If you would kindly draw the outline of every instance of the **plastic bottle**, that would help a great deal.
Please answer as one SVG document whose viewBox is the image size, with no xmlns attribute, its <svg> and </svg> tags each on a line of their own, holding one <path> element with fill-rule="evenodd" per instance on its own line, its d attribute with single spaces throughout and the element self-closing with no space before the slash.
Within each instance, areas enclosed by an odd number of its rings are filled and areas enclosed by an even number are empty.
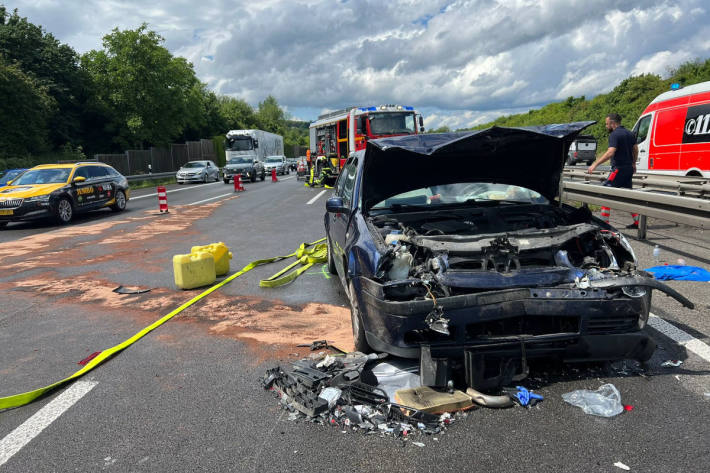
<svg viewBox="0 0 710 473">
<path fill-rule="evenodd" d="M 658 245 L 655 245 L 654 249 L 653 250 L 653 257 L 656 264 L 660 263 L 660 249 Z"/>
</svg>

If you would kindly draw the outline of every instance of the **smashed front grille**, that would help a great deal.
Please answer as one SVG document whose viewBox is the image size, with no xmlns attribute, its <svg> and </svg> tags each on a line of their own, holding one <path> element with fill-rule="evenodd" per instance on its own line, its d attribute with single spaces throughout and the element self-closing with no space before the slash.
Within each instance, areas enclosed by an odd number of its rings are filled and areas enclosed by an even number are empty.
<svg viewBox="0 0 710 473">
<path fill-rule="evenodd" d="M 580 318 L 576 316 L 549 316 L 525 315 L 475 323 L 466 325 L 466 334 L 469 339 L 482 339 L 515 336 L 537 336 L 542 335 L 579 333 Z"/>
<path fill-rule="evenodd" d="M 624 332 L 631 331 L 638 327 L 638 317 L 634 315 L 624 315 L 622 316 L 607 316 L 590 318 L 587 323 L 587 328 L 586 332 L 590 334 L 600 334 Z"/>
</svg>

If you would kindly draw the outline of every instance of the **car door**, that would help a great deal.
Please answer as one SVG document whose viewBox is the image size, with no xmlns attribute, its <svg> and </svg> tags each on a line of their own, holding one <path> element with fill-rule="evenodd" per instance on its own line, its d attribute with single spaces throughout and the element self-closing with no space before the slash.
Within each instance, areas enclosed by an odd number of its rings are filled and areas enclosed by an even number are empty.
<svg viewBox="0 0 710 473">
<path fill-rule="evenodd" d="M 346 243 L 349 236 L 349 226 L 351 214 L 345 213 L 328 213 L 330 227 L 331 243 L 334 256 L 334 261 L 339 275 L 344 285 L 348 284 L 346 281 L 347 267 L 346 265 L 347 257 L 345 253 Z M 358 161 L 356 157 L 352 157 L 347 162 L 336 184 L 335 196 L 342 198 L 344 207 L 348 208 L 352 213 L 356 206 L 353 199 Z"/>
<path fill-rule="evenodd" d="M 82 166 L 77 168 L 76 168 L 72 177 L 72 192 L 76 211 L 81 212 L 86 211 L 94 207 L 97 197 L 95 193 L 94 187 L 91 181 L 89 166 Z M 86 180 L 79 182 L 73 182 L 78 177 L 82 177 Z"/>
<path fill-rule="evenodd" d="M 115 185 L 113 182 L 113 178 L 105 166 L 89 166 L 89 171 L 90 181 L 94 189 L 94 192 L 96 196 L 95 202 L 95 207 L 103 207 L 115 196 Z"/>
<path fill-rule="evenodd" d="M 654 166 L 649 162 L 651 157 L 649 152 L 650 146 L 650 141 L 651 133 L 649 133 L 653 117 L 653 112 L 641 117 L 633 128 L 632 132 L 636 135 L 636 139 L 639 150 L 636 165 L 637 163 L 637 171 L 648 170 Z"/>
</svg>

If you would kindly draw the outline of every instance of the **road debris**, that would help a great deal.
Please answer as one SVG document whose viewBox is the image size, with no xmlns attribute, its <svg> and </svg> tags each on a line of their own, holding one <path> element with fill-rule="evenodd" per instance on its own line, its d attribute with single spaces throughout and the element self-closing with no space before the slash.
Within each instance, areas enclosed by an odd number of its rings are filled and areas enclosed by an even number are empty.
<svg viewBox="0 0 710 473">
<path fill-rule="evenodd" d="M 375 365 L 371 370 L 367 365 L 380 363 L 382 355 L 354 352 L 339 356 L 326 355 L 320 359 L 307 358 L 292 362 L 287 368 L 277 367 L 267 370 L 261 381 L 263 387 L 275 393 L 280 401 L 280 406 L 290 412 L 289 420 L 302 420 L 336 427 L 345 432 L 349 430 L 362 431 L 369 434 L 391 435 L 406 440 L 414 434 L 438 434 L 457 418 L 466 416 L 460 412 L 454 415 L 447 413 L 439 415 L 391 401 L 389 394 L 377 385 L 377 379 L 373 374 L 373 370 L 386 379 L 386 373 L 395 374 L 400 370 L 390 365 L 379 371 Z M 469 409 L 471 405 L 470 397 L 459 391 L 453 397 L 458 401 L 465 395 Z M 452 396 L 449 392 L 439 392 L 447 398 Z M 460 406 L 456 405 L 451 410 L 459 410 Z"/>
<path fill-rule="evenodd" d="M 612 384 L 604 384 L 595 391 L 585 390 L 578 390 L 563 394 L 562 397 L 564 401 L 574 406 L 582 408 L 585 413 L 598 416 L 607 417 L 612 417 L 617 415 L 624 411 L 624 407 L 621 403 L 621 397 L 617 388 Z"/>
<path fill-rule="evenodd" d="M 631 469 L 630 467 L 621 462 L 617 462 L 612 466 L 614 466 L 621 469 L 626 471 L 630 471 Z"/>
<path fill-rule="evenodd" d="M 121 285 L 114 289 L 113 290 L 114 293 L 130 295 L 128 294 L 141 294 L 146 293 L 151 291 L 151 289 L 133 289 L 125 287 Z"/>
<path fill-rule="evenodd" d="M 668 360 L 660 364 L 661 367 L 678 367 L 683 364 L 683 360 Z"/>
</svg>

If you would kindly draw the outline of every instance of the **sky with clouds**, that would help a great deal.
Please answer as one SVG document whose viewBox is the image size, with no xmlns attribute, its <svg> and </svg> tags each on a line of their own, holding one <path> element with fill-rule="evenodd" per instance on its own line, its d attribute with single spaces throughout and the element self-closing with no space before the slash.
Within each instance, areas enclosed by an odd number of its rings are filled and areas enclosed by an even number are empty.
<svg viewBox="0 0 710 473">
<path fill-rule="evenodd" d="M 691 59 L 710 57 L 710 4 L 705 0 L 489 0 L 453 1 L 437 0 L 254 0 L 250 1 L 224 0 L 120 0 L 0 0 L 9 9 L 14 9 L 81 53 L 101 47 L 101 37 L 114 28 L 137 28 L 143 21 L 164 37 L 167 49 L 192 61 L 199 78 L 214 91 L 242 98 L 254 105 L 271 93 L 294 118 L 312 120 L 321 112 L 356 105 L 395 103 L 414 106 L 424 113 L 426 127 L 469 127 L 506 114 L 523 112 L 572 95 L 591 97 L 608 91 L 629 75 L 645 73 L 666 74 L 669 69 Z"/>
</svg>

